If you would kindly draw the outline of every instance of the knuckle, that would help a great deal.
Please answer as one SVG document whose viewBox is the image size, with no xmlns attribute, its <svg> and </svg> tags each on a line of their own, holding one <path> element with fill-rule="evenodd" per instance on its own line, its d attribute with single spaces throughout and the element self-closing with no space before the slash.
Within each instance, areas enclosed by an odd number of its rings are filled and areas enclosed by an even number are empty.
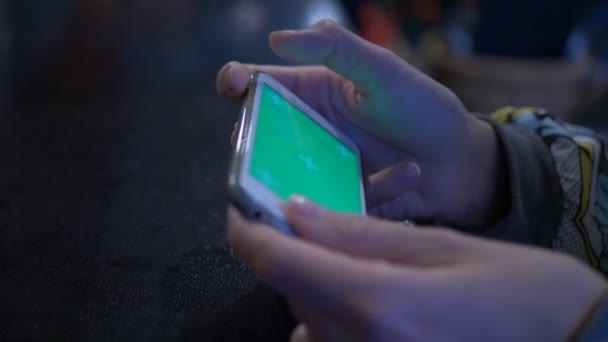
<svg viewBox="0 0 608 342">
<path fill-rule="evenodd" d="M 332 20 L 328 19 L 324 19 L 315 26 L 317 30 L 322 33 L 331 41 L 332 53 L 336 53 L 335 52 L 337 48 L 336 45 L 339 45 L 342 38 L 342 28 L 337 23 Z"/>
<path fill-rule="evenodd" d="M 334 31 L 339 27 L 337 23 L 333 20 L 329 19 L 322 19 L 314 26 L 321 31 L 325 32 L 330 31 Z"/>
</svg>

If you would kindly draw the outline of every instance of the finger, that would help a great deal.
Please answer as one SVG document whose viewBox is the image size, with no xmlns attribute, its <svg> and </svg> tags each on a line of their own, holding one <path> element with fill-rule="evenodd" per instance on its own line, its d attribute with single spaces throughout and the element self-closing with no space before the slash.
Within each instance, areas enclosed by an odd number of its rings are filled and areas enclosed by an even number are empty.
<svg viewBox="0 0 608 342">
<path fill-rule="evenodd" d="M 398 222 L 391 222 L 368 217 L 340 214 L 325 209 L 299 196 L 295 196 L 285 205 L 285 212 L 288 223 L 300 237 L 330 249 L 358 257 L 404 262 L 414 266 L 427 266 L 453 262 L 466 251 L 467 241 L 461 234 L 450 230 L 437 228 L 416 228 L 408 227 Z"/>
<path fill-rule="evenodd" d="M 314 342 L 315 340 L 311 337 L 309 332 L 308 329 L 305 324 L 301 323 L 294 329 L 294 330 L 290 338 L 290 342 Z"/>
<path fill-rule="evenodd" d="M 402 69 L 405 64 L 399 57 L 387 50 L 369 42 L 329 20 L 323 20 L 307 29 L 301 30 L 278 31 L 271 34 L 269 39 L 271 47 L 279 56 L 299 63 L 322 64 L 354 82 L 360 93 L 366 94 L 373 91 L 386 75 L 393 73 L 397 70 Z"/>
<path fill-rule="evenodd" d="M 406 219 L 425 222 L 433 222 L 429 217 L 429 209 L 424 207 L 424 200 L 419 192 L 415 191 L 408 191 L 403 193 L 389 202 L 381 203 L 375 206 L 368 206 L 367 211 L 368 214 L 373 216 L 380 217 L 387 220 L 400 221 Z"/>
<path fill-rule="evenodd" d="M 264 65 L 244 64 L 232 61 L 222 67 L 218 73 L 216 81 L 217 90 L 220 95 L 237 100 L 243 96 L 248 86 L 250 77 L 255 71 L 263 72 L 268 74 L 291 91 L 295 93 L 306 101 L 310 101 L 310 98 L 303 98 L 314 90 L 318 97 L 318 88 L 326 83 L 328 70 L 324 67 L 318 66 L 284 66 Z"/>
<path fill-rule="evenodd" d="M 353 314 L 352 310 L 344 308 L 344 314 L 338 318 L 332 316 L 318 309 L 318 303 L 309 302 L 307 303 L 299 302 L 288 299 L 290 306 L 295 316 L 302 322 L 296 328 L 292 334 L 292 341 L 296 338 L 305 341 L 313 341 L 317 342 L 324 341 L 351 341 L 354 339 L 350 335 L 352 329 L 344 329 L 343 327 L 352 324 L 357 315 Z"/>
<path fill-rule="evenodd" d="M 256 71 L 263 71 L 278 80 L 321 114 L 345 133 L 358 141 L 364 158 L 364 164 L 374 172 L 381 168 L 390 166 L 394 161 L 403 159 L 402 153 L 368 134 L 365 130 L 349 124 L 351 120 L 339 114 L 349 112 L 348 101 L 341 94 L 335 95 L 336 89 L 342 91 L 340 83 L 344 81 L 341 77 L 329 71 L 324 67 L 315 66 L 295 67 L 272 66 L 264 65 L 241 64 L 237 62 L 230 62 L 222 68 L 218 75 L 218 93 L 239 101 L 247 88 L 249 76 Z M 234 69 L 230 73 L 228 69 Z"/>
<path fill-rule="evenodd" d="M 342 329 L 336 326 L 329 326 L 319 319 L 315 318 L 312 320 L 322 324 L 312 323 L 301 323 L 294 329 L 289 342 L 319 342 L 348 341 L 355 341 L 356 337 L 349 334 Z M 325 328 L 319 326 L 320 325 L 328 326 Z"/>
<path fill-rule="evenodd" d="M 326 313 L 318 309 L 318 303 L 311 302 L 305 303 L 298 302 L 288 298 L 289 305 L 295 317 L 301 322 L 294 330 L 291 336 L 291 341 L 313 341 L 317 342 L 324 341 L 347 341 L 351 339 L 340 338 L 342 334 L 338 334 L 338 325 L 335 319 Z"/>
<path fill-rule="evenodd" d="M 398 197 L 404 193 L 411 190 L 418 184 L 421 174 L 419 166 L 415 163 L 406 162 L 402 162 L 388 167 L 376 173 L 369 176 L 365 187 L 366 193 L 366 204 L 370 207 L 375 207 Z"/>
<path fill-rule="evenodd" d="M 249 81 L 249 74 L 240 72 L 238 67 L 240 63 L 234 61 L 226 64 L 219 71 L 216 78 L 216 87 L 219 95 L 231 98 L 241 98 L 244 94 Z"/>
<path fill-rule="evenodd" d="M 264 224 L 254 223 L 244 219 L 234 208 L 230 207 L 228 211 L 228 238 L 237 255 L 248 263 L 273 287 L 287 296 L 301 302 L 311 302 L 318 303 L 319 307 L 329 311 L 341 308 L 350 301 L 351 291 L 357 291 L 359 286 L 365 286 L 372 279 L 382 278 L 389 271 L 387 267 L 372 269 L 362 262 L 341 254 L 333 252 L 300 239 L 291 237 Z"/>
</svg>

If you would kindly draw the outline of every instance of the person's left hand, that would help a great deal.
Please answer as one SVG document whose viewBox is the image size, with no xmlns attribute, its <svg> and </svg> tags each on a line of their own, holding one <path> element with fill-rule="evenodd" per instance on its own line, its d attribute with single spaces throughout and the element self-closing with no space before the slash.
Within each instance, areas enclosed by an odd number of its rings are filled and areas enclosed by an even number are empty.
<svg viewBox="0 0 608 342">
<path fill-rule="evenodd" d="M 564 341 L 571 335 L 607 287 L 606 281 L 581 263 L 564 255 L 534 248 L 469 237 L 461 233 L 441 228 L 417 228 L 372 218 L 333 213 L 300 198 L 289 202 L 285 209 L 288 222 L 300 237 L 294 238 L 263 224 L 248 221 L 230 206 L 228 237 L 236 253 L 254 268 L 260 276 L 287 298 L 295 315 L 303 322 L 292 334 L 292 341 L 427 341 Z"/>
<path fill-rule="evenodd" d="M 257 70 L 269 74 L 308 104 L 339 130 L 351 138 L 361 151 L 361 165 L 368 213 L 380 217 L 399 220 L 408 219 L 420 222 L 441 222 L 456 228 L 470 231 L 484 229 L 499 222 L 508 212 L 510 197 L 508 193 L 508 171 L 498 137 L 490 124 L 469 113 L 453 92 L 414 68 L 392 52 L 370 43 L 330 21 L 324 20 L 306 29 L 274 32 L 269 37 L 270 46 L 276 54 L 300 65 L 294 66 L 255 65 L 232 62 L 225 65 L 218 73 L 217 88 L 219 94 L 239 102 L 247 90 L 251 74 Z"/>
</svg>

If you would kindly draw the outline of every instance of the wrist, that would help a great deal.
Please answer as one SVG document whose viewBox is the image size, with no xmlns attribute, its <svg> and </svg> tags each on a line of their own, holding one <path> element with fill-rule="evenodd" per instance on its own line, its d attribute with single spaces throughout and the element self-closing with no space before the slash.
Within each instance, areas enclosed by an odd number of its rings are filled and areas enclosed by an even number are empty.
<svg viewBox="0 0 608 342">
<path fill-rule="evenodd" d="M 462 184 L 468 187 L 461 189 L 465 194 L 462 216 L 459 223 L 460 226 L 469 230 L 478 230 L 495 225 L 506 216 L 510 207 L 509 182 L 509 176 L 508 167 L 502 145 L 493 127 L 488 122 L 471 115 L 472 120 L 469 125 L 469 132 L 468 153 L 465 153 L 463 163 L 464 167 Z"/>
</svg>

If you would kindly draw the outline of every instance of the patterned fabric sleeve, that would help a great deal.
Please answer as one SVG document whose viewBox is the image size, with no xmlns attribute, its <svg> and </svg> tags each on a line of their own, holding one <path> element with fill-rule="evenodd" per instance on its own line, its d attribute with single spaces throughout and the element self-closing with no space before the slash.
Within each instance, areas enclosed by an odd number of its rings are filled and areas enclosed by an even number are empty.
<svg viewBox="0 0 608 342">
<path fill-rule="evenodd" d="M 561 186 L 562 202 L 561 216 L 552 241 L 553 249 L 571 254 L 591 265 L 603 273 L 608 275 L 608 158 L 604 138 L 591 130 L 560 121 L 541 109 L 532 108 L 504 107 L 491 115 L 494 120 L 505 125 L 515 125 L 529 129 L 539 136 L 551 153 Z"/>
</svg>

